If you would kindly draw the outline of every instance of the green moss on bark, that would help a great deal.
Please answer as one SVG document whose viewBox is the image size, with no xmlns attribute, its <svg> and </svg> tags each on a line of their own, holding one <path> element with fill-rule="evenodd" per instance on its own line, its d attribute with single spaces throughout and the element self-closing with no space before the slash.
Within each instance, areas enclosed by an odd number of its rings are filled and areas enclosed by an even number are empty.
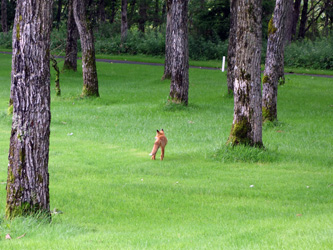
<svg viewBox="0 0 333 250">
<path fill-rule="evenodd" d="M 229 145 L 230 143 L 233 145 L 241 144 L 245 144 L 246 145 L 250 143 L 250 140 L 248 136 L 248 132 L 251 131 L 251 125 L 244 116 L 240 121 L 234 124 L 233 124 L 229 138 L 228 143 Z"/>
<path fill-rule="evenodd" d="M 277 30 L 277 29 L 274 25 L 273 21 L 273 17 L 272 17 L 269 22 L 268 25 L 268 34 L 270 35 L 274 34 Z"/>
</svg>

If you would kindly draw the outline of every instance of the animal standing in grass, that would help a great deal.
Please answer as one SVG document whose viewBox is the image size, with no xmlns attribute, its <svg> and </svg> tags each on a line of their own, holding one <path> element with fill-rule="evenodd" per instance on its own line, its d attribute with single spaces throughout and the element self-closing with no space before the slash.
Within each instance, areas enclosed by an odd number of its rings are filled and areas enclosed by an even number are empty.
<svg viewBox="0 0 333 250">
<path fill-rule="evenodd" d="M 155 160 L 156 154 L 159 148 L 161 147 L 161 155 L 160 159 L 163 160 L 164 157 L 165 147 L 167 143 L 167 139 L 165 135 L 163 128 L 161 131 L 157 130 L 157 133 L 155 138 L 156 140 L 153 147 L 152 152 L 149 154 L 153 157 L 150 159 Z"/>
</svg>

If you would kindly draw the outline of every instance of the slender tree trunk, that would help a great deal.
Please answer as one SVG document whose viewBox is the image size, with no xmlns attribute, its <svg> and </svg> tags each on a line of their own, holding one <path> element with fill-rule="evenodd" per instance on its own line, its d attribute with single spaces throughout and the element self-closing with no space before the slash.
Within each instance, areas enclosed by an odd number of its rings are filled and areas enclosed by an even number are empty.
<svg viewBox="0 0 333 250">
<path fill-rule="evenodd" d="M 188 104 L 189 73 L 188 44 L 188 29 L 187 25 L 188 19 L 188 0 L 173 0 L 172 7 L 172 19 L 171 23 L 172 27 L 172 66 L 171 81 L 170 90 L 170 98 L 172 102 L 177 103 L 182 103 L 186 105 Z"/>
<path fill-rule="evenodd" d="M 57 61 L 53 55 L 51 55 L 50 57 L 51 63 L 52 61 L 52 66 L 56 72 L 55 87 L 56 92 L 56 96 L 61 96 L 60 79 L 60 70 L 58 66 L 58 62 Z"/>
<path fill-rule="evenodd" d="M 283 72 L 284 50 L 284 36 L 286 27 L 287 13 L 289 5 L 286 0 L 276 0 L 276 4 L 273 16 L 269 22 L 268 33 L 267 53 L 266 56 L 265 68 L 263 80 L 263 95 L 262 106 L 263 120 L 273 121 L 277 119 L 277 104 L 278 84 L 281 77 L 281 67 Z"/>
<path fill-rule="evenodd" d="M 113 23 L 116 15 L 117 10 L 116 8 L 116 4 L 117 0 L 111 0 L 111 13 L 110 20 L 109 20 L 111 24 Z"/>
<path fill-rule="evenodd" d="M 58 6 L 56 18 L 56 22 L 57 22 L 56 26 L 59 31 L 59 28 L 61 20 L 61 16 L 62 4 L 62 0 L 58 0 Z"/>
<path fill-rule="evenodd" d="M 8 32 L 7 19 L 7 0 L 1 0 L 1 20 L 2 32 L 6 33 Z"/>
<path fill-rule="evenodd" d="M 81 42 L 82 56 L 83 85 L 82 96 L 94 96 L 99 97 L 98 86 L 98 82 L 96 64 L 94 42 L 93 29 L 92 24 L 88 21 L 90 20 L 89 15 L 86 14 L 86 9 L 87 1 L 82 0 L 73 0 L 74 12 L 74 16 L 76 24 L 78 28 L 79 33 Z"/>
<path fill-rule="evenodd" d="M 138 23 L 139 21 L 138 28 L 143 34 L 145 31 L 145 24 L 147 20 L 147 0 L 140 0 L 139 9 L 139 18 Z"/>
<path fill-rule="evenodd" d="M 11 218 L 16 216 L 33 214 L 42 212 L 50 217 L 49 192 L 49 175 L 48 170 L 49 148 L 50 122 L 51 118 L 50 107 L 50 36 L 52 21 L 52 0 L 33 0 L 29 1 L 17 0 L 17 4 L 13 32 L 12 75 L 12 87 L 13 109 L 12 127 L 10 141 L 7 187 L 6 217 Z"/>
<path fill-rule="evenodd" d="M 78 33 L 73 13 L 73 0 L 69 0 L 68 5 L 68 10 L 67 31 L 66 52 L 66 54 L 63 69 L 66 70 L 70 70 L 77 71 L 77 45 Z"/>
<path fill-rule="evenodd" d="M 127 36 L 128 27 L 127 14 L 127 0 L 122 0 L 121 13 L 121 41 L 124 42 L 126 40 Z"/>
<path fill-rule="evenodd" d="M 171 26 L 172 19 L 172 15 L 171 11 L 172 3 L 173 0 L 167 0 L 166 3 L 167 12 L 166 29 L 165 49 L 165 56 L 164 73 L 162 77 L 162 80 L 169 79 L 171 78 L 171 71 L 172 66 L 171 62 L 172 58 L 172 24 Z"/>
<path fill-rule="evenodd" d="M 292 30 L 292 40 L 296 40 L 297 26 L 299 19 L 300 12 L 301 0 L 295 0 L 294 6 L 293 9 L 293 16 L 292 21 L 293 19 Z"/>
<path fill-rule="evenodd" d="M 234 95 L 234 117 L 231 131 L 228 142 L 233 145 L 244 144 L 254 146 L 262 146 L 262 134 L 261 81 L 260 68 L 262 39 L 261 24 L 262 4 L 260 0 L 238 0 L 237 9 L 236 49 L 235 70 Z"/>
<path fill-rule="evenodd" d="M 305 33 L 306 23 L 308 18 L 307 14 L 308 6 L 308 0 L 304 0 L 303 7 L 302 11 L 300 24 L 298 37 L 302 39 L 305 37 Z"/>
<path fill-rule="evenodd" d="M 99 7 L 98 12 L 99 16 L 99 20 L 104 23 L 106 19 L 105 6 L 105 0 L 100 0 L 99 3 Z"/>
<path fill-rule="evenodd" d="M 134 23 L 133 17 L 135 12 L 135 10 L 136 0 L 130 0 L 129 6 L 130 8 L 130 12 L 128 18 L 129 23 L 128 24 L 128 29 L 130 29 L 131 25 L 135 24 Z"/>
<path fill-rule="evenodd" d="M 237 17 L 237 0 L 231 0 L 230 5 L 230 23 L 229 40 L 228 51 L 228 55 L 227 64 L 228 62 L 227 71 L 227 79 L 228 93 L 229 95 L 233 95 L 234 87 L 234 82 L 235 78 L 234 71 L 235 64 L 236 42 L 236 37 Z"/>
</svg>

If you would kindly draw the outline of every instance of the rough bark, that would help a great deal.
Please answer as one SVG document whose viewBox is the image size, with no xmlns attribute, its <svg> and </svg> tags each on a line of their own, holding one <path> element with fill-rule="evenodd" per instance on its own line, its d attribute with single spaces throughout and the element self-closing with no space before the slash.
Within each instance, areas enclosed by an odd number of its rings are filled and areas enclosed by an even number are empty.
<svg viewBox="0 0 333 250">
<path fill-rule="evenodd" d="M 78 33 L 73 13 L 73 0 L 69 0 L 68 5 L 68 10 L 67 29 L 67 33 L 66 50 L 66 54 L 63 69 L 66 70 L 70 70 L 77 71 L 77 45 Z"/>
<path fill-rule="evenodd" d="M 124 42 L 126 40 L 127 36 L 128 27 L 127 14 L 127 0 L 122 0 L 121 11 L 121 41 Z"/>
<path fill-rule="evenodd" d="M 181 103 L 187 105 L 188 103 L 189 74 L 188 43 L 188 29 L 187 25 L 188 5 L 188 0 L 173 0 L 172 7 L 172 19 L 171 23 L 172 29 L 172 71 L 171 75 L 170 96 L 171 101 L 175 103 Z"/>
<path fill-rule="evenodd" d="M 171 39 L 172 37 L 172 33 L 171 20 L 172 22 L 171 14 L 172 0 L 167 0 L 166 3 L 167 15 L 166 26 L 166 30 L 165 49 L 165 56 L 164 73 L 162 77 L 162 80 L 169 79 L 171 78 L 171 70 L 172 48 L 172 43 Z"/>
<path fill-rule="evenodd" d="M 10 141 L 7 187 L 6 217 L 11 218 L 22 215 L 27 215 L 41 212 L 50 215 L 49 198 L 49 175 L 48 170 L 49 148 L 50 122 L 51 118 L 50 107 L 50 36 L 52 21 L 52 0 L 35 0 L 29 1 L 17 0 L 17 4 L 13 32 L 12 75 L 12 89 L 11 93 L 13 101 L 13 110 L 12 127 Z"/>
<path fill-rule="evenodd" d="M 262 146 L 262 130 L 261 87 L 261 77 L 260 66 L 262 37 L 261 24 L 262 5 L 261 1 L 251 0 L 237 0 L 237 7 L 236 49 L 235 68 L 234 97 L 234 115 L 232 127 L 228 142 L 233 145 L 244 144 L 254 146 Z"/>
<path fill-rule="evenodd" d="M 284 49 L 284 36 L 286 27 L 287 13 L 289 5 L 286 0 L 276 0 L 276 5 L 274 10 L 274 14 L 269 23 L 268 30 L 268 38 L 266 59 L 265 64 L 265 68 L 263 80 L 263 97 L 262 104 L 263 120 L 273 121 L 277 119 L 277 98 L 279 81 L 281 78 L 281 70 L 283 73 Z"/>
<path fill-rule="evenodd" d="M 8 32 L 7 17 L 7 0 L 1 0 L 1 20 L 2 32 L 6 33 Z"/>
<path fill-rule="evenodd" d="M 237 17 L 237 0 L 232 0 L 230 3 L 230 20 L 229 41 L 228 49 L 227 70 L 227 78 L 228 94 L 233 96 L 234 84 L 235 77 L 234 73 L 236 45 L 236 37 Z"/>
<path fill-rule="evenodd" d="M 300 25 L 299 29 L 298 38 L 303 39 L 305 37 L 305 33 L 306 23 L 308 18 L 307 14 L 308 6 L 308 0 L 304 0 L 302 12 L 301 17 Z"/>
<path fill-rule="evenodd" d="M 98 84 L 97 71 L 96 67 L 95 50 L 94 43 L 93 28 L 90 22 L 91 18 L 90 19 L 86 12 L 87 1 L 73 0 L 74 19 L 78 29 L 81 41 L 82 59 L 83 83 L 83 87 L 82 96 L 94 96 L 99 97 Z"/>
</svg>

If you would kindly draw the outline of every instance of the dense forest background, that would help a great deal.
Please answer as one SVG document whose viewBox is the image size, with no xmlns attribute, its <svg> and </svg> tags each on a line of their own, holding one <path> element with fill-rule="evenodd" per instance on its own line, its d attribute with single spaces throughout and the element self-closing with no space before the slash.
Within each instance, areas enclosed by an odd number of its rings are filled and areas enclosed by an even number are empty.
<svg viewBox="0 0 333 250">
<path fill-rule="evenodd" d="M 121 41 L 121 0 L 89 0 L 89 11 L 93 13 L 91 21 L 94 26 L 96 54 L 142 54 L 156 56 L 163 56 L 165 51 L 166 1 L 162 0 L 127 0 L 127 9 L 128 33 L 126 41 Z M 285 65 L 293 67 L 304 67 L 324 69 L 333 69 L 333 38 L 332 34 L 333 26 L 333 3 L 329 0 L 289 0 L 293 2 L 293 7 L 288 14 L 289 20 L 289 27 L 285 39 L 286 46 Z M 229 30 L 230 0 L 190 0 L 188 16 L 189 38 L 189 55 L 191 60 L 205 60 L 218 59 L 227 54 Z M 66 39 L 68 8 L 68 0 L 55 0 L 53 7 L 53 18 L 52 49 L 65 50 Z M 11 48 L 11 33 L 15 11 L 15 0 L 2 0 L 1 11 L 1 21 L 0 46 L 4 48 Z M 263 26 L 263 45 L 262 62 L 264 62 L 266 51 L 267 31 L 275 4 L 275 0 L 263 0 Z"/>
</svg>

